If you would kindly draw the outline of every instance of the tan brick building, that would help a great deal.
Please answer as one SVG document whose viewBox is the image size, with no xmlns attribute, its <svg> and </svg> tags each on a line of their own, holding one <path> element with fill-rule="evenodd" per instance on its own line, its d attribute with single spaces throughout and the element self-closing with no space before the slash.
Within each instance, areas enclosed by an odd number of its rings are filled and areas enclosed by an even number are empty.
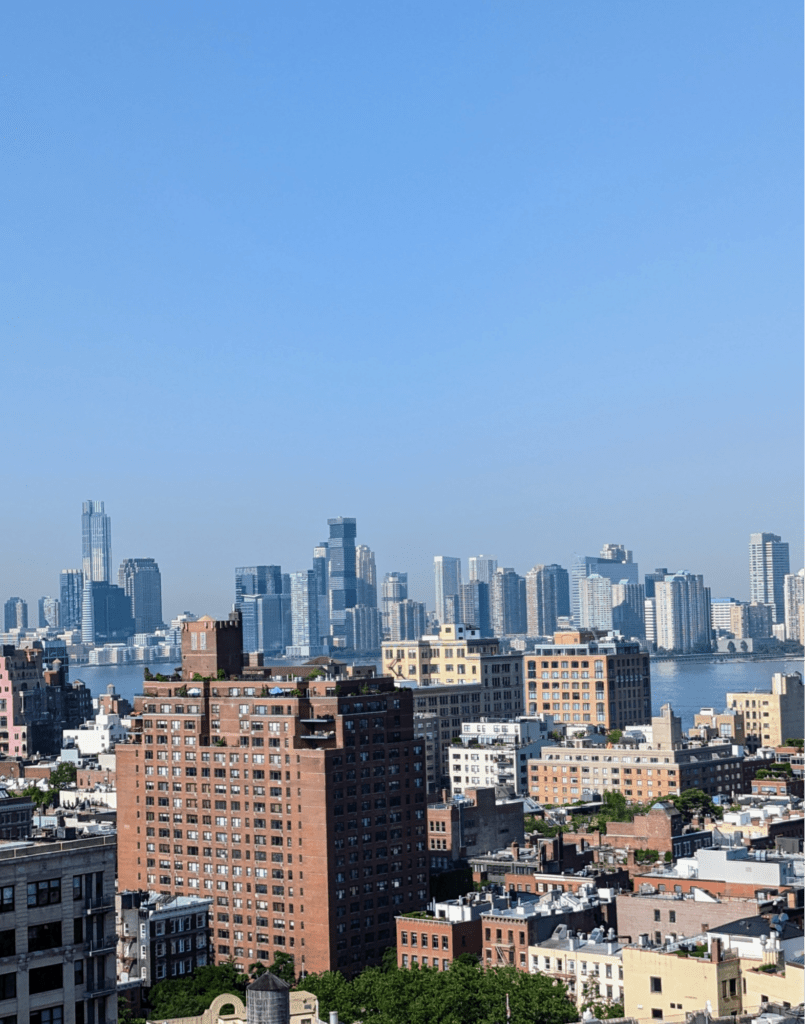
<svg viewBox="0 0 805 1024">
<path fill-rule="evenodd" d="M 213 898 L 213 956 L 245 966 L 255 960 L 270 960 L 278 949 L 293 956 L 298 969 L 352 971 L 377 960 L 393 939 L 393 914 L 423 906 L 428 895 L 424 752 L 414 738 L 412 694 L 385 678 L 325 678 L 317 665 L 304 677 L 268 678 L 259 667 L 232 674 L 240 622 L 203 619 L 183 626 L 183 679 L 145 682 L 145 693 L 135 699 L 131 739 L 117 747 L 120 855 L 119 887 Z"/>
<path fill-rule="evenodd" d="M 524 840 L 523 804 L 522 799 L 496 800 L 494 788 L 466 789 L 462 800 L 450 799 L 445 793 L 441 801 L 430 803 L 427 808 L 428 832 L 428 844 L 431 872 L 447 871 L 468 858 L 485 851 L 514 843 L 522 844 Z"/>
<path fill-rule="evenodd" d="M 588 723 L 607 729 L 647 723 L 651 715 L 651 693 L 649 656 L 638 643 L 610 637 L 598 638 L 597 634 L 589 631 L 565 631 L 555 633 L 553 645 L 538 644 L 533 652 L 527 652 L 524 658 L 526 685 L 527 714 L 550 712 L 556 721 L 569 725 Z"/>
<path fill-rule="evenodd" d="M 788 738 L 803 738 L 805 726 L 805 707 L 803 681 L 800 673 L 785 674 L 773 673 L 771 691 L 731 692 L 726 694 L 727 708 L 743 712 L 747 745 L 753 750 L 760 746 L 769 747 L 780 747 Z"/>
</svg>

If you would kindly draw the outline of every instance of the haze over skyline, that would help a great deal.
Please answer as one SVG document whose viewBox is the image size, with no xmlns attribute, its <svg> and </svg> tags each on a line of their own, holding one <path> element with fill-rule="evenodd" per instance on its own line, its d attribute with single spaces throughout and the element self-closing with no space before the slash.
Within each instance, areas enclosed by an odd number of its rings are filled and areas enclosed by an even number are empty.
<svg viewBox="0 0 805 1024">
<path fill-rule="evenodd" d="M 489 554 L 520 571 L 620 542 L 633 550 L 642 574 L 660 565 L 702 573 L 714 596 L 748 597 L 748 534 L 770 530 L 790 542 L 792 572 L 802 567 L 801 7 L 793 5 L 579 3 L 572 5 L 237 5 L 174 2 L 151 8 L 43 5 L 8 9 L 2 52 L 4 105 L 15 112 L 5 146 L 2 277 L 7 486 L 1 509 L 0 595 L 56 594 L 60 569 L 80 566 L 80 503 L 102 499 L 111 518 L 114 569 L 127 557 L 155 557 L 162 571 L 166 611 L 225 612 L 232 602 L 234 566 L 278 562 L 286 572 L 306 568 L 330 516 L 356 516 L 359 540 L 376 550 L 378 572 L 409 571 L 412 597 L 433 604 L 433 555 Z"/>
</svg>

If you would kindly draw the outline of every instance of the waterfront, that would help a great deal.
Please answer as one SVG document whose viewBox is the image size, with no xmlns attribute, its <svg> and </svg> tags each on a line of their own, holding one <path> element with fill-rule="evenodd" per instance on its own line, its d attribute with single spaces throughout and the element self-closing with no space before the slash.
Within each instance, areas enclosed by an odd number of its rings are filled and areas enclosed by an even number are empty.
<svg viewBox="0 0 805 1024">
<path fill-rule="evenodd" d="M 694 714 L 703 706 L 713 706 L 718 710 L 723 709 L 725 692 L 769 688 L 772 673 L 802 671 L 802 659 L 793 658 L 782 660 L 692 662 L 662 660 L 651 663 L 653 710 L 656 715 L 663 703 L 670 702 L 675 712 L 681 716 L 684 729 L 692 724 Z M 142 693 L 143 665 L 137 664 L 122 666 L 78 666 L 71 669 L 71 679 L 83 679 L 94 696 L 104 691 L 111 682 L 119 694 L 131 701 L 136 693 Z M 172 669 L 173 665 L 152 665 L 151 670 L 155 673 L 161 671 L 166 674 Z"/>
</svg>

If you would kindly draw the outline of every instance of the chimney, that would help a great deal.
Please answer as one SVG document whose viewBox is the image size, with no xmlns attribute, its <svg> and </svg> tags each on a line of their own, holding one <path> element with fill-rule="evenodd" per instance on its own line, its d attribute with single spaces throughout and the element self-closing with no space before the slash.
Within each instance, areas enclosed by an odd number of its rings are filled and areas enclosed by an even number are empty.
<svg viewBox="0 0 805 1024">
<path fill-rule="evenodd" d="M 329 1015 L 329 1024 L 339 1024 L 339 1016 L 337 1011 L 331 1011 Z"/>
<path fill-rule="evenodd" d="M 716 963 L 720 963 L 722 958 L 721 953 L 721 941 L 717 938 L 711 938 L 710 957 L 711 962 Z"/>
<path fill-rule="evenodd" d="M 519 844 L 516 839 L 511 845 L 511 849 L 512 857 L 514 861 L 519 861 Z"/>
<path fill-rule="evenodd" d="M 448 789 L 443 788 L 441 792 L 442 792 L 442 801 L 443 803 L 447 803 L 449 799 Z"/>
</svg>

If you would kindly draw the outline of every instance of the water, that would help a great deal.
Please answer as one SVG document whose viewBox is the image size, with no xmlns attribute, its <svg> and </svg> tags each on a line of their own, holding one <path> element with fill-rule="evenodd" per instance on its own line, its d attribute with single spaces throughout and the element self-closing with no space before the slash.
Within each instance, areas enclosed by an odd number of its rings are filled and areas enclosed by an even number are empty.
<svg viewBox="0 0 805 1024">
<path fill-rule="evenodd" d="M 692 725 L 694 714 L 703 706 L 712 706 L 723 711 L 726 692 L 769 688 L 772 673 L 802 671 L 802 659 L 787 660 L 715 662 L 653 661 L 651 665 L 653 705 L 654 714 L 658 714 L 662 704 L 670 702 L 675 713 L 681 716 L 684 730 Z M 94 695 L 104 692 L 111 682 L 122 697 L 132 700 L 135 695 L 142 693 L 143 665 L 120 666 L 78 666 L 71 669 L 71 679 L 83 679 Z M 151 672 L 169 674 L 173 665 L 151 665 Z"/>
</svg>

